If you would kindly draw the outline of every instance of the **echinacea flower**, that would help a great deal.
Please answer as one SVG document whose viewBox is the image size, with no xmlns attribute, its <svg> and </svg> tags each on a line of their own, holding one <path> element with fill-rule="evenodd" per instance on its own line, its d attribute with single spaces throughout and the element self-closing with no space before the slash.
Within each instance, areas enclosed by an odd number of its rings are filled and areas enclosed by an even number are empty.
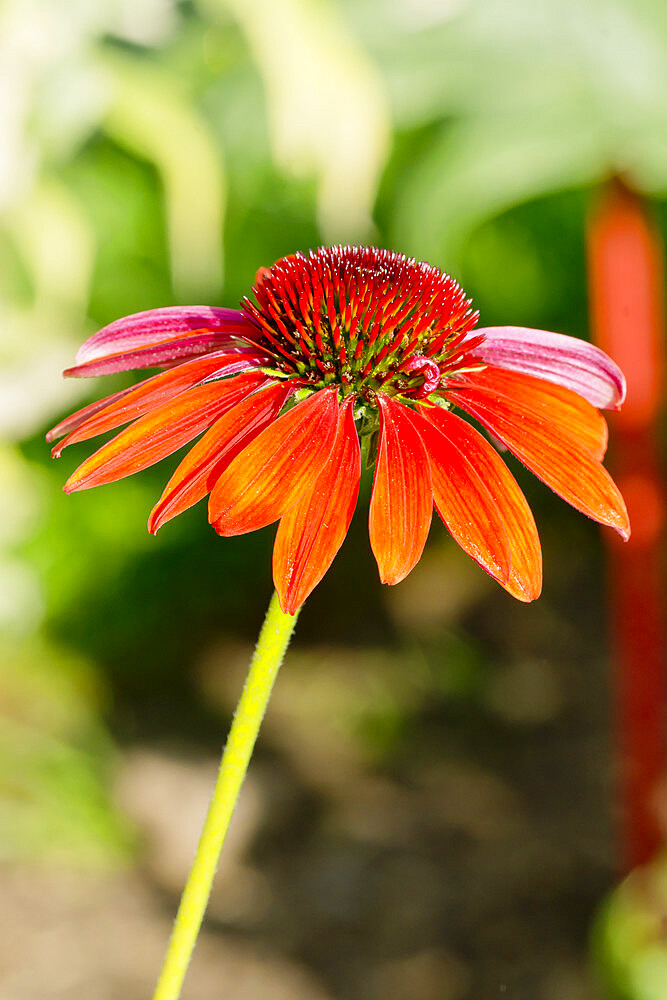
<svg viewBox="0 0 667 1000">
<path fill-rule="evenodd" d="M 531 602 L 541 591 L 541 551 L 534 520 L 522 492 L 497 451 L 456 409 L 467 414 L 572 506 L 628 538 L 629 523 L 622 497 L 601 463 L 607 444 L 607 425 L 598 408 L 619 408 L 626 389 L 621 371 L 602 351 L 583 341 L 556 333 L 513 327 L 475 329 L 477 315 L 457 282 L 436 268 L 387 250 L 340 246 L 287 256 L 257 273 L 253 302 L 245 298 L 241 310 L 194 307 L 156 309 L 117 320 L 84 342 L 67 376 L 90 376 L 157 367 L 163 371 L 78 411 L 49 432 L 49 441 L 66 435 L 53 452 L 130 423 L 77 468 L 64 487 L 67 493 L 114 481 L 150 466 L 202 435 L 177 467 L 148 519 L 151 533 L 209 493 L 209 520 L 219 535 L 239 535 L 279 521 L 273 556 L 274 579 L 283 610 L 293 615 L 326 572 L 345 538 L 357 500 L 362 460 L 376 463 L 369 518 L 370 541 L 383 583 L 396 584 L 408 574 L 422 555 L 434 507 L 456 542 L 514 597 Z"/>
</svg>

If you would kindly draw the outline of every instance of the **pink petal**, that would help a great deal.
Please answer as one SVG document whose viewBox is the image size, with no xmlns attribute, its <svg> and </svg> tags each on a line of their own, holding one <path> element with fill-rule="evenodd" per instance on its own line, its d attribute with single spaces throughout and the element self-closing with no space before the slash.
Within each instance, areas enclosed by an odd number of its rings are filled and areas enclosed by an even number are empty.
<svg viewBox="0 0 667 1000">
<path fill-rule="evenodd" d="M 77 365 L 176 339 L 206 333 L 233 335 L 238 330 L 245 330 L 249 324 L 240 310 L 202 306 L 187 306 L 183 307 L 167 307 L 139 312 L 119 319 L 107 325 L 85 341 L 78 351 L 76 357 Z"/>
<path fill-rule="evenodd" d="M 226 333 L 200 333 L 193 336 L 171 340 L 167 342 L 117 354 L 84 363 L 65 370 L 63 374 L 67 377 L 89 377 L 105 375 L 123 371 L 159 367 L 171 366 L 200 355 L 224 351 L 237 354 L 239 358 L 239 367 L 235 370 L 242 370 L 250 365 L 244 365 L 244 359 L 249 358 L 254 365 L 267 362 L 268 358 L 250 347 L 242 348 Z"/>
<path fill-rule="evenodd" d="M 619 409 L 624 400 L 626 390 L 625 379 L 620 369 L 603 351 L 588 342 L 561 334 L 521 327 L 493 327 L 474 330 L 475 337 L 482 334 L 485 340 L 474 350 L 474 357 L 493 365 L 535 376 L 573 390 L 597 407 Z"/>
</svg>

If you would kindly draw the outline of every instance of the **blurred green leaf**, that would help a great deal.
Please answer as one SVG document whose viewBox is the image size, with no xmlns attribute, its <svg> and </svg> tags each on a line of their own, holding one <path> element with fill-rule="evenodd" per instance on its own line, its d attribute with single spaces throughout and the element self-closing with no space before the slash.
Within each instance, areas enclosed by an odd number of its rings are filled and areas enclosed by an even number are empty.
<svg viewBox="0 0 667 1000">
<path fill-rule="evenodd" d="M 109 794 L 110 766 L 113 758 L 111 744 L 98 719 L 102 693 L 98 677 L 85 662 L 37 639 L 15 647 L 1 646 L 0 687 L 0 756 L 4 764 L 0 781 L 0 855 L 4 858 L 44 858 L 86 866 L 117 864 L 126 856 L 131 843 L 128 828 L 111 806 Z"/>
<path fill-rule="evenodd" d="M 667 981 L 667 940 L 665 934 L 667 918 L 667 866 L 663 857 L 651 865 L 633 872 L 608 898 L 597 919 L 594 936 L 594 948 L 599 972 L 612 996 L 618 1000 L 664 1000 Z"/>
<path fill-rule="evenodd" d="M 173 283 L 177 298 L 186 301 L 197 300 L 202 296 L 215 296 L 221 285 L 221 254 L 225 196 L 225 180 L 222 150 L 211 135 L 206 121 L 180 91 L 177 79 L 147 61 L 135 60 L 117 53 L 106 53 L 99 58 L 111 77 L 113 98 L 105 118 L 105 129 L 113 138 L 132 152 L 156 165 L 163 183 L 167 209 L 167 225 Z"/>
</svg>

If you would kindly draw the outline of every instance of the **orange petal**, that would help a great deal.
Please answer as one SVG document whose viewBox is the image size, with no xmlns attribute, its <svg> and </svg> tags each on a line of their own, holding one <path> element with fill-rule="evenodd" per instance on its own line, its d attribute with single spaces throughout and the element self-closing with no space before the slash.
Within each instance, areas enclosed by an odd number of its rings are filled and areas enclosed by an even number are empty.
<svg viewBox="0 0 667 1000">
<path fill-rule="evenodd" d="M 226 536 L 239 534 L 258 529 L 280 518 L 315 481 L 330 453 L 336 435 L 338 406 L 337 391 L 334 387 L 315 392 L 262 431 L 227 467 L 213 489 L 209 503 L 209 520 L 219 534 Z"/>
<path fill-rule="evenodd" d="M 422 440 L 411 420 L 406 407 L 379 392 L 377 400 L 381 416 L 380 438 L 369 517 L 369 529 L 371 546 L 377 562 L 382 582 L 392 584 L 400 582 L 412 569 L 422 554 L 430 526 L 433 501 L 429 463 Z"/>
<path fill-rule="evenodd" d="M 263 429 L 277 417 L 286 400 L 295 387 L 294 381 L 273 384 L 260 389 L 239 402 L 215 422 L 186 455 L 174 473 L 149 518 L 148 528 L 153 534 L 165 523 L 197 502 L 210 492 L 225 468 L 244 447 Z"/>
<path fill-rule="evenodd" d="M 602 460 L 606 451 L 608 440 L 608 429 L 605 419 L 594 406 L 579 394 L 568 388 L 531 375 L 492 366 L 488 366 L 481 371 L 469 374 L 465 392 L 469 387 L 483 394 L 491 406 L 499 399 L 527 427 L 543 426 L 544 421 L 551 422 L 571 435 L 598 460 Z"/>
<path fill-rule="evenodd" d="M 70 477 L 64 488 L 66 493 L 112 482 L 146 468 L 172 453 L 206 429 L 224 412 L 230 408 L 257 385 L 258 372 L 238 377 L 236 391 L 221 392 L 220 384 L 210 383 L 192 388 L 140 418 L 89 457 Z"/>
<path fill-rule="evenodd" d="M 455 414 L 438 407 L 421 407 L 420 411 L 426 419 L 448 435 L 475 468 L 493 500 L 498 514 L 503 523 L 509 547 L 510 567 L 509 579 L 502 584 L 511 595 L 525 603 L 534 600 L 540 595 L 542 582 L 542 560 L 540 543 L 532 513 L 519 486 L 501 458 L 480 433 Z"/>
<path fill-rule="evenodd" d="M 241 356 L 237 353 L 217 353 L 179 364 L 174 368 L 146 379 L 122 393 L 108 398 L 107 405 L 94 408 L 88 419 L 80 420 L 72 431 L 52 452 L 54 457 L 59 457 L 65 447 L 76 442 L 86 440 L 129 422 L 171 399 L 180 393 L 217 373 L 221 375 L 250 368 L 246 356 Z M 219 383 L 219 392 L 234 391 L 236 379 L 230 378 Z M 253 372 L 254 383 L 259 384 L 267 376 Z"/>
<path fill-rule="evenodd" d="M 546 411 L 544 416 L 527 416 L 520 403 L 476 389 L 467 387 L 461 390 L 448 390 L 448 397 L 477 419 L 502 442 L 535 474 L 574 507 L 600 523 L 614 527 L 625 539 L 629 537 L 629 523 L 626 508 L 620 493 L 608 473 L 585 446 L 570 432 L 551 419 Z"/>
<path fill-rule="evenodd" d="M 456 425 L 448 426 L 446 421 L 438 423 L 428 421 L 418 414 L 407 410 L 424 443 L 429 459 L 434 503 L 442 520 L 458 544 L 488 572 L 503 584 L 508 582 L 510 570 L 510 556 L 507 535 L 503 520 L 492 497 L 467 453 L 464 441 L 456 435 Z"/>
<path fill-rule="evenodd" d="M 48 431 L 45 436 L 47 442 L 51 442 L 75 430 L 96 413 L 130 393 L 137 386 L 131 386 L 95 401 L 72 413 Z M 57 457 L 54 449 L 52 453 L 53 457 Z"/>
<path fill-rule="evenodd" d="M 360 448 L 353 415 L 353 397 L 349 396 L 340 408 L 337 432 L 333 447 L 324 467 L 310 489 L 300 496 L 297 502 L 281 519 L 273 551 L 273 575 L 283 611 L 293 615 L 324 576 L 344 540 L 352 518 L 357 499 L 360 479 Z"/>
</svg>

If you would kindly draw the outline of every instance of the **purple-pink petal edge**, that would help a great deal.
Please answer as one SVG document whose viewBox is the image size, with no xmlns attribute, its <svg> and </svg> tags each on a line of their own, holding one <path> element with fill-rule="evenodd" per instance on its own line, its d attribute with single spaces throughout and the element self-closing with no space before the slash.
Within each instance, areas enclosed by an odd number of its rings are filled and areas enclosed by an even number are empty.
<svg viewBox="0 0 667 1000">
<path fill-rule="evenodd" d="M 195 336 L 169 340 L 163 343 L 95 359 L 65 370 L 64 375 L 68 377 L 89 377 L 105 375 L 130 370 L 136 370 L 154 367 L 168 366 L 206 354 L 217 352 L 239 354 L 239 364 L 238 371 L 260 364 L 267 359 L 251 348 L 245 348 L 227 334 L 227 333 L 201 333 Z"/>
<path fill-rule="evenodd" d="M 625 398 L 626 388 L 625 379 L 620 369 L 602 350 L 583 340 L 558 333 L 519 327 L 493 327 L 473 330 L 475 336 L 482 334 L 485 340 L 474 350 L 474 356 L 489 364 L 534 376 L 561 385 L 578 393 L 598 408 L 619 409 Z"/>
<path fill-rule="evenodd" d="M 84 342 L 78 351 L 75 360 L 78 365 L 114 354 L 122 353 L 181 336 L 197 333 L 216 333 L 243 336 L 244 331 L 253 330 L 241 310 L 203 306 L 184 306 L 159 308 L 136 313 L 119 319 L 104 327 Z"/>
</svg>

